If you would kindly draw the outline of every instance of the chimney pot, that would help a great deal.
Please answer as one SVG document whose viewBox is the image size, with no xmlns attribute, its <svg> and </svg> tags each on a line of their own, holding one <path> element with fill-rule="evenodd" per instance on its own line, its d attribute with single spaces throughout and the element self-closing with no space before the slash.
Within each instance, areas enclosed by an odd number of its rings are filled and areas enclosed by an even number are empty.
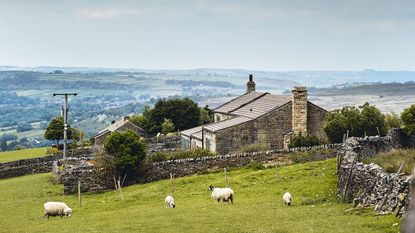
<svg viewBox="0 0 415 233">
<path fill-rule="evenodd" d="M 253 80 L 253 76 L 251 73 L 249 76 L 249 81 L 247 83 L 247 93 L 254 92 L 255 90 L 255 82 Z"/>
</svg>

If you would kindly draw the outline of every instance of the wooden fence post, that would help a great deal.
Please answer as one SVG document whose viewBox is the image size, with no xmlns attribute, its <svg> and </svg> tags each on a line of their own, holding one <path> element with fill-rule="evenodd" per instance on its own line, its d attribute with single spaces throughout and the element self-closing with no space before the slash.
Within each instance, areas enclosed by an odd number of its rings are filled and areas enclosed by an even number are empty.
<svg viewBox="0 0 415 233">
<path fill-rule="evenodd" d="M 390 194 L 392 191 L 393 187 L 393 183 L 392 182 L 388 190 L 387 191 L 386 195 L 384 197 L 380 206 L 377 210 L 381 210 L 384 205 L 386 202 L 387 198 Z M 398 171 L 395 176 L 394 176 L 392 180 L 395 180 L 399 175 L 403 167 L 404 163 L 405 162 L 402 162 L 399 169 L 398 170 Z"/>
<path fill-rule="evenodd" d="M 226 188 L 228 188 L 228 183 L 227 174 L 227 170 L 225 166 L 224 170 L 225 178 Z"/>
<path fill-rule="evenodd" d="M 78 180 L 78 202 L 80 207 L 82 207 L 81 194 L 81 182 L 82 181 Z"/>
<path fill-rule="evenodd" d="M 174 189 L 173 176 L 171 172 L 170 174 L 171 185 L 172 191 L 172 196 L 174 199 L 174 192 L 175 190 Z"/>
</svg>

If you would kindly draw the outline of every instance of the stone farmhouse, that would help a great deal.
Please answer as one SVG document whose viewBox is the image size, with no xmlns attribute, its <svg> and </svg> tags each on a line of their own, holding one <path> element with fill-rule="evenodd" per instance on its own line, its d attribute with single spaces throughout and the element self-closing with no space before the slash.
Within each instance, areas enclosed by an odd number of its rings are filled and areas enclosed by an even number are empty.
<svg viewBox="0 0 415 233">
<path fill-rule="evenodd" d="M 252 74 L 250 74 L 246 93 L 218 107 L 214 111 L 214 122 L 212 123 L 189 129 L 181 132 L 181 145 L 182 149 L 188 149 L 203 148 L 219 154 L 225 154 L 233 152 L 243 146 L 251 144 L 261 144 L 266 146 L 270 149 L 282 149 L 287 147 L 292 136 L 300 134 L 305 135 L 312 135 L 322 138 L 326 138 L 321 126 L 327 113 L 326 110 L 308 101 L 307 89 L 304 87 L 296 87 L 292 89 L 292 96 L 271 94 L 267 92 L 256 92 Z"/>
<path fill-rule="evenodd" d="M 129 117 L 127 116 L 123 119 L 116 122 L 112 120 L 111 125 L 97 133 L 93 138 L 94 138 L 94 146 L 103 146 L 104 143 L 107 136 L 108 136 L 113 132 L 124 132 L 130 130 L 134 132 L 138 135 L 140 136 L 144 136 L 145 134 L 144 130 L 129 121 Z"/>
</svg>

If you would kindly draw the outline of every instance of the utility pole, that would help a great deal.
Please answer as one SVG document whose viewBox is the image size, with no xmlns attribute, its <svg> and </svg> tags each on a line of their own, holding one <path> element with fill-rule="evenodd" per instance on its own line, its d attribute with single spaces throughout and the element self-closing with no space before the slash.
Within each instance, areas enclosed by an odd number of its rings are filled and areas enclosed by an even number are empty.
<svg viewBox="0 0 415 233">
<path fill-rule="evenodd" d="M 67 115 L 68 106 L 67 108 L 68 102 L 68 96 L 73 95 L 73 96 L 77 96 L 77 93 L 54 93 L 53 96 L 64 96 L 63 116 L 64 122 L 64 144 L 63 159 L 66 159 L 67 155 L 67 131 L 68 129 L 67 118 L 68 113 Z"/>
</svg>

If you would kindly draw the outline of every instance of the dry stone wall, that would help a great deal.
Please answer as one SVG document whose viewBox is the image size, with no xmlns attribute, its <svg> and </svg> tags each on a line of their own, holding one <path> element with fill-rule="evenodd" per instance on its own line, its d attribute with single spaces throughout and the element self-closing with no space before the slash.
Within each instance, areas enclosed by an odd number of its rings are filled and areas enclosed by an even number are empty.
<svg viewBox="0 0 415 233">
<path fill-rule="evenodd" d="M 19 160 L 10 162 L 0 163 L 0 178 L 7 178 L 21 176 L 29 174 L 33 174 L 51 172 L 52 170 L 54 161 L 56 161 L 62 158 L 62 154 L 55 154 L 57 155 L 52 155 L 40 157 Z M 85 158 L 93 156 L 90 148 L 82 149 L 74 151 L 69 151 L 69 155 L 73 157 L 79 158 L 81 157 Z"/>
<path fill-rule="evenodd" d="M 364 164 L 363 162 L 366 158 L 374 156 L 378 153 L 388 151 L 394 148 L 399 148 L 406 147 L 412 139 L 406 138 L 401 130 L 391 130 L 386 137 L 380 137 L 348 138 L 338 152 L 340 162 L 338 180 L 338 196 L 347 200 L 352 201 L 358 206 L 374 206 L 376 211 L 381 213 L 386 212 L 394 212 L 399 216 L 403 214 L 408 209 L 410 202 L 410 192 L 409 187 L 410 177 L 403 174 L 390 173 L 386 173 L 382 168 L 375 164 Z"/>
<path fill-rule="evenodd" d="M 258 152 L 223 155 L 194 158 L 171 160 L 153 163 L 146 169 L 139 182 L 150 182 L 163 179 L 168 179 L 171 172 L 176 177 L 186 176 L 206 171 L 221 169 L 227 167 L 242 167 L 254 162 L 269 164 L 282 163 L 288 162 L 287 153 L 292 152 L 323 149 L 336 149 L 342 146 L 339 144 L 330 144 L 328 145 L 323 145 L 311 147 L 294 148 L 289 150 L 274 150 Z M 330 155 L 326 155 L 316 156 L 316 158 L 323 160 L 336 155 L 334 154 Z"/>
</svg>

